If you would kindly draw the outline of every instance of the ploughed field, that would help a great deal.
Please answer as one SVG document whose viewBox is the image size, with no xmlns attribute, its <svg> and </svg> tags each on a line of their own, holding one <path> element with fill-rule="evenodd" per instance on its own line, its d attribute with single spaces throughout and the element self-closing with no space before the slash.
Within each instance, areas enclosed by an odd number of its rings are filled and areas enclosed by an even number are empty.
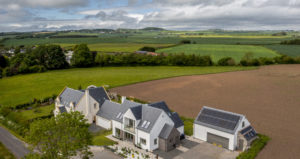
<svg viewBox="0 0 300 159">
<path fill-rule="evenodd" d="M 274 65 L 270 66 L 265 66 L 261 67 L 257 70 L 223 73 L 206 75 L 197 75 L 171 78 L 141 83 L 115 88 L 109 91 L 116 92 L 122 95 L 131 96 L 147 101 L 158 101 L 163 100 L 167 102 L 171 109 L 177 112 L 182 116 L 195 118 L 200 110 L 204 105 L 244 114 L 259 133 L 266 134 L 272 138 L 268 144 L 259 154 L 257 159 L 290 159 L 299 158 L 300 154 L 300 123 L 300 65 Z"/>
<path fill-rule="evenodd" d="M 272 50 L 261 46 L 243 45 L 232 45 L 212 44 L 186 44 L 184 45 L 180 45 L 175 47 L 171 47 L 158 50 L 157 52 L 162 53 L 173 53 L 178 54 L 182 53 L 189 54 L 203 55 L 207 55 L 211 56 L 212 60 L 215 62 L 224 57 L 232 57 L 237 63 L 246 55 L 244 54 L 250 53 L 252 54 L 254 58 L 265 57 L 272 57 L 279 56 L 279 54 Z"/>
</svg>

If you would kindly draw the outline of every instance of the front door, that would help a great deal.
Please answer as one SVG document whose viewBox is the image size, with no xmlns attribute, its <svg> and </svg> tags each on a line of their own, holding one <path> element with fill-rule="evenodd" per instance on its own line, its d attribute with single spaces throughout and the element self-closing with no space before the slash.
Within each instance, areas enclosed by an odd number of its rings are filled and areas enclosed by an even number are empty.
<svg viewBox="0 0 300 159">
<path fill-rule="evenodd" d="M 128 141 L 133 142 L 134 140 L 134 135 L 131 134 L 127 132 L 125 132 L 124 135 L 124 139 Z"/>
</svg>

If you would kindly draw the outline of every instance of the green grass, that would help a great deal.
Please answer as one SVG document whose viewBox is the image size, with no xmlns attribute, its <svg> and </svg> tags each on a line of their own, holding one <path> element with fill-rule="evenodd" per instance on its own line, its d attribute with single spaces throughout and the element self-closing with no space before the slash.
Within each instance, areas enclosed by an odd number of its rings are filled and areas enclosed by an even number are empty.
<svg viewBox="0 0 300 159">
<path fill-rule="evenodd" d="M 279 53 L 290 56 L 295 57 L 300 56 L 300 45 L 265 45 L 264 47 L 271 49 Z"/>
<path fill-rule="evenodd" d="M 194 119 L 192 118 L 180 117 L 184 124 L 184 131 L 185 135 L 192 136 L 193 134 L 193 127 Z"/>
<path fill-rule="evenodd" d="M 90 44 L 88 45 L 89 49 L 93 51 L 106 52 L 134 52 L 145 46 L 156 47 L 161 47 L 170 46 L 170 44 L 147 44 L 129 43 L 99 43 L 95 44 Z M 61 47 L 70 48 L 74 46 L 76 44 L 61 44 L 60 43 Z"/>
<path fill-rule="evenodd" d="M 200 44 L 188 44 L 184 45 L 181 45 L 173 47 L 158 50 L 157 52 L 172 53 L 179 53 L 192 54 L 205 55 L 209 55 L 211 56 L 213 61 L 216 62 L 220 59 L 224 57 L 232 57 L 237 63 L 243 58 L 245 54 L 250 52 L 253 53 L 254 58 L 263 57 L 271 57 L 280 56 L 277 53 L 269 49 L 265 48 L 261 46 L 241 45 L 214 45 L 210 44 L 206 45 Z"/>
<path fill-rule="evenodd" d="M 0 142 L 0 159 L 15 159 L 14 155 Z"/>
<path fill-rule="evenodd" d="M 258 137 L 254 142 L 253 140 L 253 144 L 252 142 L 250 149 L 239 154 L 240 155 L 235 158 L 237 159 L 254 159 L 262 149 L 263 149 L 270 139 L 269 137 L 261 134 L 258 134 L 259 139 Z"/>
<path fill-rule="evenodd" d="M 31 101 L 34 98 L 41 99 L 54 94 L 59 94 L 63 89 L 66 86 L 77 89 L 80 84 L 84 89 L 89 85 L 94 85 L 98 86 L 105 85 L 112 87 L 131 84 L 139 82 L 171 77 L 186 75 L 193 75 L 214 73 L 247 70 L 254 69 L 257 67 L 186 67 L 158 66 L 160 67 L 108 67 L 78 68 L 61 70 L 51 71 L 40 73 L 22 75 L 18 75 L 11 77 L 4 78 L 0 80 L 0 105 L 13 106 Z"/>
<path fill-rule="evenodd" d="M 113 145 L 117 143 L 107 138 L 106 136 L 112 134 L 112 132 L 110 131 L 102 130 L 104 131 L 100 131 L 100 132 L 93 135 L 93 140 L 92 138 L 93 145 L 102 146 L 104 146 Z"/>
<path fill-rule="evenodd" d="M 40 106 L 40 107 L 29 110 L 24 110 L 20 112 L 19 112 L 22 116 L 23 117 L 27 120 L 28 120 L 40 117 L 51 115 L 51 114 L 54 109 L 54 104 L 46 106 Z"/>
</svg>

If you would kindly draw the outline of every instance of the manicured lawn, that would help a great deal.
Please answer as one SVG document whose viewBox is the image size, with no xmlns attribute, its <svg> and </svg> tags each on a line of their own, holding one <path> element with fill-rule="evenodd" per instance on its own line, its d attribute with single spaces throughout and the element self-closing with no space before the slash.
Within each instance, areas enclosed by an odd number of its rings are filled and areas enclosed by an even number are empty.
<svg viewBox="0 0 300 159">
<path fill-rule="evenodd" d="M 94 134 L 93 139 L 93 145 L 102 146 L 106 146 L 115 144 L 117 143 L 107 138 L 106 136 L 112 134 L 112 132 L 111 131 L 107 131 L 106 130 L 102 131 L 98 132 L 100 133 Z"/>
<path fill-rule="evenodd" d="M 56 94 L 58 95 L 63 89 L 66 86 L 77 89 L 80 84 L 84 88 L 90 85 L 102 86 L 103 85 L 108 85 L 112 87 L 131 84 L 139 82 L 171 77 L 186 75 L 193 75 L 214 73 L 247 70 L 254 69 L 257 67 L 170 67 L 167 66 L 163 67 L 106 67 L 80 68 L 50 71 L 44 73 L 40 73 L 21 75 L 0 79 L 0 104 L 3 105 L 13 106 L 31 101 L 34 98 L 41 99 Z"/>
<path fill-rule="evenodd" d="M 50 115 L 54 109 L 54 104 L 46 106 L 40 106 L 40 107 L 29 110 L 24 110 L 20 112 L 22 116 L 23 117 L 27 120 L 33 119 L 36 118 Z"/>
<path fill-rule="evenodd" d="M 273 50 L 278 52 L 279 53 L 290 56 L 295 57 L 300 57 L 300 45 L 265 45 L 265 47 L 266 47 Z"/>
<path fill-rule="evenodd" d="M 185 45 L 181 45 L 173 47 L 158 50 L 157 52 L 170 53 L 179 53 L 192 54 L 205 55 L 209 55 L 211 56 L 213 61 L 216 62 L 220 59 L 224 57 L 232 57 L 237 63 L 243 58 L 246 53 L 252 53 L 254 58 L 263 57 L 272 57 L 279 56 L 279 54 L 275 52 L 274 51 L 261 46 L 241 45 L 224 45 L 204 44 L 187 44 Z"/>
<path fill-rule="evenodd" d="M 15 158 L 11 152 L 0 142 L 0 159 L 15 159 Z"/>
<path fill-rule="evenodd" d="M 93 51 L 108 52 L 134 52 L 145 46 L 156 47 L 170 46 L 172 44 L 146 44 L 128 43 L 100 43 L 96 44 L 88 44 L 89 49 Z M 73 44 L 58 44 L 61 45 L 61 46 L 66 48 L 70 48 L 75 45 Z"/>
</svg>

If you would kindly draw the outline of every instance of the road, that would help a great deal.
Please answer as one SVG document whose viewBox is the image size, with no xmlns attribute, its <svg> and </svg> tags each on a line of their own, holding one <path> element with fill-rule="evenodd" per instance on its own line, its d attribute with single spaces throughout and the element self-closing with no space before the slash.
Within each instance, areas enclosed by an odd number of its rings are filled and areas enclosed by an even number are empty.
<svg viewBox="0 0 300 159">
<path fill-rule="evenodd" d="M 3 145 L 5 145 L 5 147 L 11 151 L 16 158 L 20 159 L 25 156 L 25 155 L 29 153 L 29 151 L 26 147 L 24 143 L 13 135 L 8 131 L 0 126 L 0 140 Z"/>
</svg>

